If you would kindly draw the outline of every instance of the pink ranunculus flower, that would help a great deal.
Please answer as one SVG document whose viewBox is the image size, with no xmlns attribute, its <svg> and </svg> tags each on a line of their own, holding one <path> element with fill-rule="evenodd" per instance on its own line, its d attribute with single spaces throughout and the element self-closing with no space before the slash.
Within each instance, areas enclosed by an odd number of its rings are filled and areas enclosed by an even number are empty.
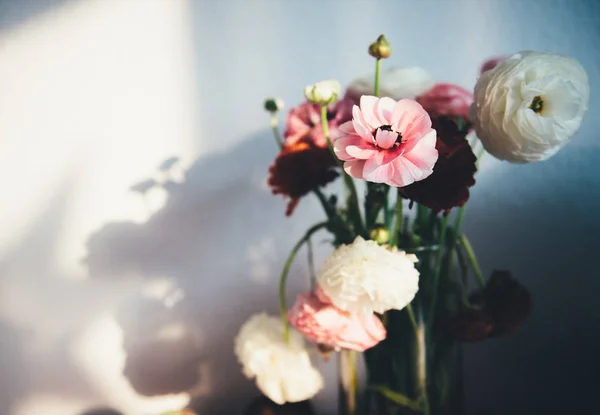
<svg viewBox="0 0 600 415">
<path fill-rule="evenodd" d="M 482 65 L 480 69 L 480 74 L 484 74 L 483 73 L 496 67 L 498 63 L 508 57 L 508 55 L 501 55 L 503 56 L 499 56 L 491 58 L 485 61 Z"/>
<path fill-rule="evenodd" d="M 298 296 L 295 304 L 288 312 L 288 319 L 293 326 L 310 341 L 336 349 L 346 349 L 358 351 L 363 351 L 374 346 L 386 337 L 386 330 L 377 316 L 373 313 L 367 317 L 347 312 L 339 309 L 326 300 L 326 296 L 322 293 L 308 292 Z"/>
<path fill-rule="evenodd" d="M 469 120 L 469 109 L 474 100 L 473 92 L 455 84 L 445 83 L 436 84 L 436 85 L 426 93 L 416 99 L 432 117 L 439 116 L 446 116 L 454 118 L 460 117 L 465 120 Z"/>
<path fill-rule="evenodd" d="M 284 131 L 285 145 L 293 145 L 301 141 L 308 141 L 309 143 L 319 147 L 326 148 L 327 142 L 321 124 L 320 105 L 307 102 L 291 109 L 286 120 L 286 130 Z M 353 101 L 347 99 L 343 99 L 335 103 L 329 105 L 327 115 L 330 134 L 330 137 L 340 136 L 339 126 L 352 118 L 352 111 Z"/>
<path fill-rule="evenodd" d="M 353 106 L 353 119 L 341 125 L 339 130 L 344 134 L 334 138 L 334 149 L 338 158 L 344 161 L 344 169 L 350 176 L 372 182 L 385 183 L 391 186 L 403 187 L 424 179 L 431 175 L 438 156 L 436 148 L 436 131 L 431 128 L 431 118 L 422 106 L 414 100 L 404 99 L 397 101 L 387 97 L 380 98 L 363 95 L 360 100 L 360 106 Z"/>
</svg>

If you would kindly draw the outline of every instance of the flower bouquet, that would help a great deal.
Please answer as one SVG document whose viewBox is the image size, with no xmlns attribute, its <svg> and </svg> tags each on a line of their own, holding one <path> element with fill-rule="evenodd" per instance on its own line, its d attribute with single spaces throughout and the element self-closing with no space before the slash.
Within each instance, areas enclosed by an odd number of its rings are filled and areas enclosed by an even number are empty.
<svg viewBox="0 0 600 415">
<path fill-rule="evenodd" d="M 235 341 L 235 352 L 246 374 L 270 400 L 278 404 L 308 400 L 323 388 L 323 378 L 311 363 L 310 350 L 338 353 L 340 414 L 460 413 L 456 375 L 458 344 L 511 334 L 524 322 L 531 310 L 531 294 L 506 271 L 497 269 L 486 279 L 480 268 L 473 248 L 461 229 L 479 158 L 485 153 L 516 164 L 546 160 L 568 143 L 578 130 L 588 106 L 589 90 L 586 72 L 574 59 L 554 54 L 527 51 L 485 62 L 473 93 L 454 84 L 435 84 L 426 72 L 418 68 L 381 69 L 382 61 L 391 55 L 391 46 L 382 34 L 368 49 L 376 64 L 374 76 L 357 79 L 341 94 L 339 83 L 330 79 L 305 88 L 306 103 L 290 110 L 282 138 L 276 117 L 284 104 L 276 98 L 264 102 L 280 152 L 270 168 L 269 184 L 274 192 L 288 199 L 286 216 L 292 215 L 301 198 L 311 193 L 317 197 L 324 210 L 324 220 L 309 228 L 293 247 L 282 271 L 279 286 L 280 317 L 257 313 L 244 324 Z M 321 229 L 331 234 L 334 251 L 314 275 L 311 291 L 299 295 L 291 308 L 286 301 L 286 277 L 298 251 Z M 344 185 L 343 195 L 329 194 L 322 188 L 340 177 Z M 359 356 L 364 360 L 365 374 L 361 383 L 357 369 Z M 355 181 L 364 181 L 364 197 L 360 198 Z"/>
</svg>

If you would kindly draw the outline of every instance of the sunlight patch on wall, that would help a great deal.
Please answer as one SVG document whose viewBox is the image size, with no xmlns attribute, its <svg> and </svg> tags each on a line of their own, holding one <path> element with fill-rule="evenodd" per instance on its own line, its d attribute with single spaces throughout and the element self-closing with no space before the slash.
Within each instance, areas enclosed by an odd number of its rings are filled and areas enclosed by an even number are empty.
<svg viewBox="0 0 600 415">
<path fill-rule="evenodd" d="M 131 220 L 142 222 L 163 206 L 168 196 L 160 184 L 164 180 L 182 181 L 181 169 L 190 165 L 199 152 L 195 145 L 198 122 L 193 46 L 186 0 L 111 1 L 87 0 L 67 3 L 0 35 L 0 185 L 10 202 L 0 205 L 3 232 L 0 238 L 0 258 L 16 245 L 36 217 L 44 211 L 53 193 L 65 175 L 76 178 L 68 206 L 68 220 L 61 231 L 56 253 L 61 274 L 74 278 L 85 274 L 78 261 L 84 256 L 87 236 L 108 221 Z M 156 179 L 159 184 L 144 194 L 130 190 L 133 185 L 149 178 Z M 174 156 L 180 157 L 175 175 L 161 169 L 163 162 Z"/>
</svg>

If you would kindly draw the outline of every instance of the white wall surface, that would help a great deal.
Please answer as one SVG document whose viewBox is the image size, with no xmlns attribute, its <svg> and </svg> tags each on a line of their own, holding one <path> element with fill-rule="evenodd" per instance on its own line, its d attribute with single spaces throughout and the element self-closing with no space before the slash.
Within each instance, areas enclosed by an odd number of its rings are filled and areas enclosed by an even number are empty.
<svg viewBox="0 0 600 415">
<path fill-rule="evenodd" d="M 127 415 L 146 415 L 194 402 L 201 414 L 235 414 L 257 391 L 240 373 L 232 352 L 232 337 L 249 314 L 265 309 L 276 313 L 276 282 L 286 254 L 305 228 L 322 218 L 317 202 L 307 197 L 290 220 L 284 217 L 284 202 L 266 187 L 267 168 L 277 152 L 261 105 L 265 96 L 279 95 L 290 105 L 301 103 L 303 85 L 334 77 L 345 83 L 374 69 L 365 47 L 382 32 L 394 45 L 394 54 L 387 64 L 427 67 L 438 80 L 473 87 L 480 63 L 487 57 L 527 49 L 565 53 L 577 58 L 588 71 L 592 92 L 589 116 L 572 144 L 548 162 L 519 167 L 484 158 L 464 224 L 478 252 L 485 272 L 506 267 L 532 290 L 536 308 L 524 328 L 513 336 L 464 347 L 468 414 L 508 414 L 599 413 L 596 398 L 600 323 L 597 251 L 600 244 L 600 143 L 598 136 L 600 5 L 595 1 L 559 0 L 345 0 L 4 0 L 0 2 L 0 371 L 0 415 L 76 415 L 95 406 L 109 406 Z M 314 401 L 323 414 L 335 408 L 335 371 L 332 363 L 321 364 L 328 386 Z M 290 277 L 289 299 L 308 285 L 302 254 Z M 162 162 L 174 156 L 180 159 L 169 172 L 158 171 Z M 317 263 L 330 251 L 324 242 L 317 251 Z M 141 182 L 151 188 L 145 193 L 130 189 Z"/>
</svg>

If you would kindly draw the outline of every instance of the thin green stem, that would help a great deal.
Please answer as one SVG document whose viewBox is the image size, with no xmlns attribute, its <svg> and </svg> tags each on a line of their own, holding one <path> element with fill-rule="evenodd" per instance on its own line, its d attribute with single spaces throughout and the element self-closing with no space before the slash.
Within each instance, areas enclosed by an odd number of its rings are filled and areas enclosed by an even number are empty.
<svg viewBox="0 0 600 415">
<path fill-rule="evenodd" d="M 468 260 L 479 283 L 481 287 L 484 287 L 486 283 L 480 267 L 477 260 L 476 256 L 470 243 L 468 239 L 465 234 L 461 234 L 460 239 L 462 245 L 467 255 Z"/>
<path fill-rule="evenodd" d="M 325 196 L 321 191 L 320 189 L 316 188 L 313 191 L 321 203 L 326 214 L 328 218 L 328 219 L 333 220 L 332 219 L 336 214 L 336 213 L 327 200 Z"/>
<path fill-rule="evenodd" d="M 356 188 L 353 179 L 344 171 L 342 162 L 335 154 L 330 135 L 327 117 L 327 105 L 321 105 L 321 122 L 324 136 L 325 136 L 329 150 L 342 171 L 344 182 L 350 193 L 348 200 L 348 208 L 353 220 L 356 232 L 366 239 L 369 238 L 368 232 L 363 224 L 362 217 L 360 210 Z"/>
<path fill-rule="evenodd" d="M 285 296 L 285 288 L 288 274 L 292 264 L 297 253 L 302 246 L 313 234 L 327 225 L 327 222 L 323 222 L 315 225 L 307 230 L 306 234 L 300 239 L 289 254 L 282 271 L 279 282 L 279 299 L 281 318 L 284 328 L 284 338 L 285 342 L 289 342 L 289 323 L 287 317 L 287 306 Z"/>
<path fill-rule="evenodd" d="M 459 208 L 454 227 L 455 234 L 458 235 L 460 234 L 460 230 L 462 223 L 464 219 L 466 207 L 466 202 L 465 204 Z"/>
<path fill-rule="evenodd" d="M 429 312 L 429 325 L 431 328 L 434 319 L 435 307 L 437 299 L 438 293 L 439 279 L 442 265 L 442 261 L 444 253 L 444 248 L 446 241 L 446 234 L 449 217 L 448 215 L 443 217 L 440 231 L 439 240 L 440 248 L 437 255 L 433 277 L 433 288 L 432 299 Z"/>
<path fill-rule="evenodd" d="M 456 249 L 456 253 L 461 273 L 461 282 L 463 294 L 463 300 L 465 304 L 469 304 L 467 291 L 468 281 L 468 266 L 467 261 L 461 249 Z"/>
<path fill-rule="evenodd" d="M 381 58 L 377 58 L 376 61 L 375 79 L 374 88 L 374 95 L 379 98 L 380 92 L 380 82 L 381 62 Z"/>
<path fill-rule="evenodd" d="M 307 259 L 309 271 L 310 279 L 310 285 L 312 291 L 316 286 L 316 275 L 315 268 L 313 251 L 312 242 L 310 238 L 306 240 L 307 248 Z"/>
<path fill-rule="evenodd" d="M 403 229 L 403 200 L 400 191 L 399 187 L 397 192 L 396 207 L 396 214 L 395 227 L 393 232 L 391 236 L 391 246 L 397 246 L 399 241 L 399 237 Z"/>
<path fill-rule="evenodd" d="M 416 374 L 417 378 L 418 392 L 424 415 L 430 415 L 430 411 L 427 387 L 427 357 L 426 328 L 420 313 L 418 323 L 415 319 L 415 326 L 416 342 L 417 354 L 416 358 L 417 372 Z"/>
<path fill-rule="evenodd" d="M 347 415 L 357 415 L 358 407 L 357 397 L 358 393 L 358 383 L 359 383 L 357 367 L 357 360 L 358 354 L 356 351 L 348 350 L 341 350 L 339 356 L 339 364 L 341 388 L 340 403 L 343 407 L 340 407 L 340 414 Z"/>
<path fill-rule="evenodd" d="M 411 304 L 408 304 L 406 307 L 407 312 L 412 325 L 416 333 L 418 334 L 418 326 L 413 309 Z"/>
<path fill-rule="evenodd" d="M 270 120 L 271 128 L 276 141 L 280 149 L 283 147 L 283 142 L 278 126 L 278 121 L 277 117 L 275 113 L 271 113 Z"/>
</svg>

